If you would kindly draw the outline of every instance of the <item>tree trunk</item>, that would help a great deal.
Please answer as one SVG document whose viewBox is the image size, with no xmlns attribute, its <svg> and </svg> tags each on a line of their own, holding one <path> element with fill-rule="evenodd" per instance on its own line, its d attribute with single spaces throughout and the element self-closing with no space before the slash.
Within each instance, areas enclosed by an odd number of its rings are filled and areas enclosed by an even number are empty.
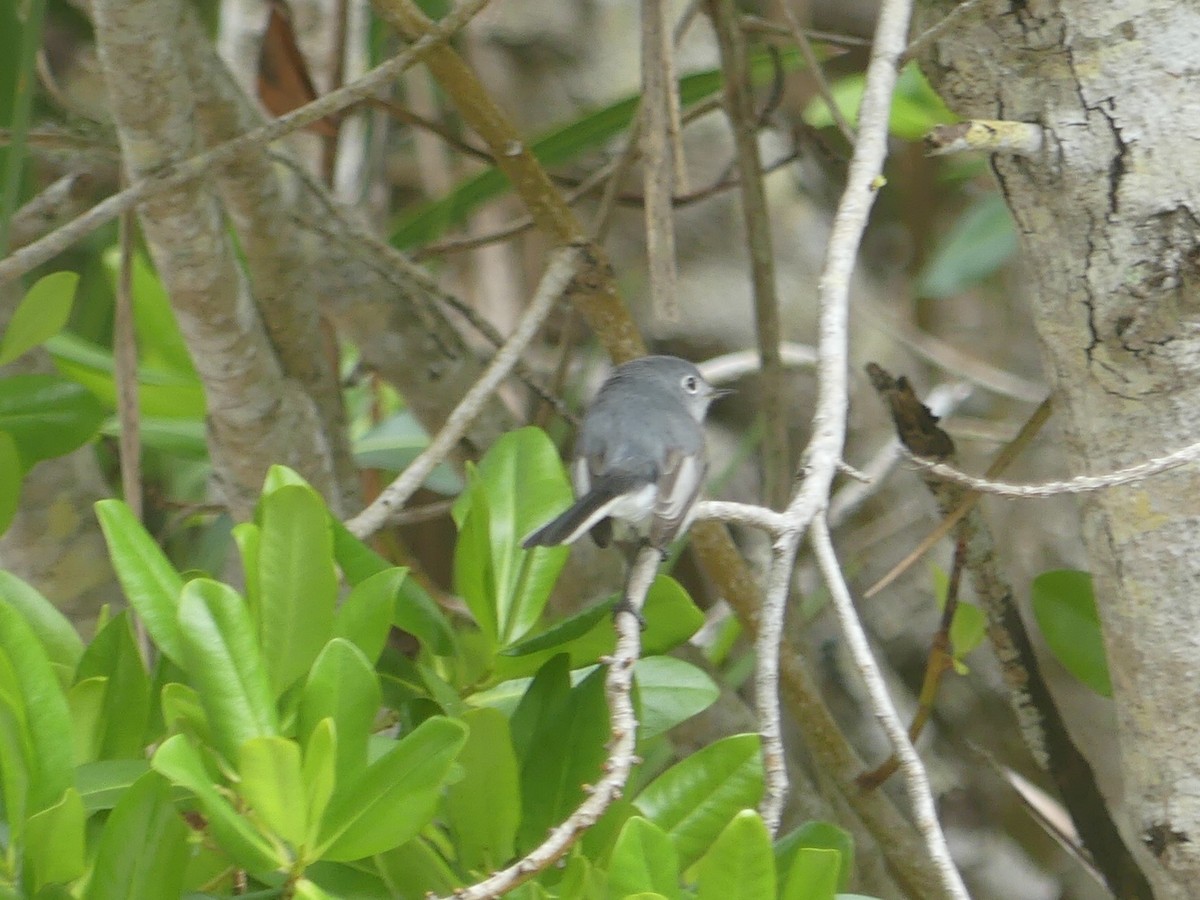
<svg viewBox="0 0 1200 900">
<path fill-rule="evenodd" d="M 1200 4 L 1172 0 L 986 0 L 929 46 L 922 61 L 935 86 L 955 111 L 966 117 L 1039 123 L 1045 130 L 1044 151 L 1038 157 L 995 156 L 993 169 L 1023 238 L 1031 274 L 1032 302 L 1074 473 L 1102 473 L 1161 455 L 1200 439 L 1200 19 Z M 1114 689 L 1125 797 L 1118 814 L 1130 843 L 1144 846 L 1143 861 L 1158 898 L 1194 897 L 1200 878 L 1200 588 L 1200 470 L 1191 466 L 1133 485 L 1091 495 L 1083 502 L 1084 524 Z M 926 3 L 918 30 L 947 15 L 954 3 Z"/>
</svg>

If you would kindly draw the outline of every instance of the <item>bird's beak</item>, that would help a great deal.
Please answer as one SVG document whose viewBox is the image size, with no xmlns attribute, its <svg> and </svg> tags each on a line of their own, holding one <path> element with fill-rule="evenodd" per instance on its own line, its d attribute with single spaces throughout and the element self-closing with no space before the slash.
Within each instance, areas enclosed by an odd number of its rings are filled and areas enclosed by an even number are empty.
<svg viewBox="0 0 1200 900">
<path fill-rule="evenodd" d="M 722 398 L 736 393 L 736 390 L 732 388 L 713 388 L 709 396 L 710 402 L 714 402 Z"/>
</svg>

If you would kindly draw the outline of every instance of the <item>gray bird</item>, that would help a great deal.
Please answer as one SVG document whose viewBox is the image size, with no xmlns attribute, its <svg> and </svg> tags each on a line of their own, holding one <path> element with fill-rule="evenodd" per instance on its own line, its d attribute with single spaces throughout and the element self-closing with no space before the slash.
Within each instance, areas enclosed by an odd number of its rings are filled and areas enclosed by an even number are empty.
<svg viewBox="0 0 1200 900">
<path fill-rule="evenodd" d="M 563 513 L 525 538 L 522 547 L 568 545 L 590 530 L 596 543 L 603 547 L 613 540 L 623 544 L 647 544 L 661 551 L 690 524 L 694 506 L 706 477 L 707 463 L 703 422 L 711 402 L 730 392 L 711 386 L 691 362 L 672 356 L 648 356 L 619 365 L 602 386 L 585 415 L 577 439 L 571 473 L 577 501 Z"/>
</svg>

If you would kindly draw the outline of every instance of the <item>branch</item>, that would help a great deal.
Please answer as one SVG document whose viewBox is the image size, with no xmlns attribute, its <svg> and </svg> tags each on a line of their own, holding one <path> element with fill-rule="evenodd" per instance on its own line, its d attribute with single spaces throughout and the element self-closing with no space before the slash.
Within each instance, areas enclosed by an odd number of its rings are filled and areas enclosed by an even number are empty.
<svg viewBox="0 0 1200 900">
<path fill-rule="evenodd" d="M 640 654 L 641 625 L 640 612 L 660 561 L 659 552 L 649 547 L 643 547 L 631 565 L 625 589 L 625 603 L 616 613 L 614 623 L 617 633 L 617 642 L 612 657 L 602 661 L 608 663 L 606 690 L 610 711 L 611 735 L 608 757 L 603 765 L 604 777 L 590 789 L 590 795 L 566 820 L 552 829 L 545 841 L 520 860 L 479 883 L 453 891 L 453 900 L 486 900 L 501 896 L 548 867 L 565 854 L 584 831 L 591 827 L 622 793 L 632 767 L 637 760 L 635 756 L 637 722 L 631 696 L 634 666 Z"/>
<path fill-rule="evenodd" d="M 1044 142 L 1044 130 L 1034 123 L 992 120 L 971 120 L 953 124 L 936 126 L 924 137 L 928 156 L 938 156 L 964 152 L 1005 153 L 1026 156 L 1036 156 L 1041 152 Z"/>
<path fill-rule="evenodd" d="M 479 380 L 465 395 L 448 417 L 444 426 L 425 449 L 367 509 L 346 523 L 351 532 L 362 539 L 382 528 L 393 514 L 400 510 L 433 470 L 453 449 L 483 405 L 514 366 L 575 274 L 585 257 L 580 246 L 569 246 L 557 250 L 546 270 L 536 293 L 508 340 L 497 352 Z"/>
<path fill-rule="evenodd" d="M 856 612 L 837 560 L 825 519 L 820 515 L 815 518 L 810 529 L 810 539 L 826 584 L 830 591 L 835 612 L 853 658 L 867 688 L 874 712 L 891 742 L 905 776 L 909 795 L 918 828 L 924 837 L 948 896 L 969 900 L 969 896 L 951 857 L 939 823 L 927 775 L 892 701 Z"/>
</svg>

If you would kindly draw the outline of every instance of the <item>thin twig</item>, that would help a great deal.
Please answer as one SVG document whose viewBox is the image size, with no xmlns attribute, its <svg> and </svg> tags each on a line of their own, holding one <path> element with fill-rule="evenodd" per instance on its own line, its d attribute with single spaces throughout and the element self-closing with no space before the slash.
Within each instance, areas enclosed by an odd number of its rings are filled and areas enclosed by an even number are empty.
<svg viewBox="0 0 1200 900">
<path fill-rule="evenodd" d="M 917 826 L 924 837 L 947 892 L 952 896 L 966 900 L 969 896 L 950 854 L 940 825 L 926 772 L 888 693 L 885 681 L 873 656 L 868 639 L 859 620 L 838 562 L 824 517 L 818 514 L 810 529 L 811 544 L 832 599 L 835 612 L 858 671 L 868 690 L 873 710 L 889 739 L 900 761 Z"/>
<path fill-rule="evenodd" d="M 468 887 L 455 889 L 451 896 L 455 900 L 487 900 L 501 896 L 547 868 L 566 853 L 584 831 L 591 827 L 611 804 L 622 794 L 630 772 L 637 759 L 635 755 L 637 722 L 631 695 L 634 666 L 640 654 L 641 623 L 640 612 L 660 561 L 659 552 L 649 547 L 643 547 L 632 564 L 625 588 L 625 604 L 616 614 L 614 624 L 618 636 L 613 655 L 607 660 L 606 694 L 610 710 L 611 740 L 608 746 L 608 756 L 603 765 L 604 777 L 590 789 L 590 794 L 570 816 L 552 829 L 544 841 L 520 860 L 482 881 Z"/>
<path fill-rule="evenodd" d="M 346 523 L 351 532 L 363 539 L 386 525 L 392 514 L 400 510 L 433 470 L 452 450 L 487 400 L 512 369 L 577 271 L 583 258 L 580 246 L 561 247 L 553 256 L 531 301 L 508 340 L 497 352 L 482 375 L 448 416 L 443 427 L 426 448 L 364 511 Z"/>
<path fill-rule="evenodd" d="M 848 143 L 853 146 L 856 140 L 855 131 L 842 112 L 833 95 L 832 89 L 813 48 L 810 37 L 802 27 L 789 1 L 785 0 L 778 5 L 787 21 L 793 37 L 803 56 L 809 71 L 813 76 L 819 94 L 826 106 L 835 124 Z"/>
</svg>

